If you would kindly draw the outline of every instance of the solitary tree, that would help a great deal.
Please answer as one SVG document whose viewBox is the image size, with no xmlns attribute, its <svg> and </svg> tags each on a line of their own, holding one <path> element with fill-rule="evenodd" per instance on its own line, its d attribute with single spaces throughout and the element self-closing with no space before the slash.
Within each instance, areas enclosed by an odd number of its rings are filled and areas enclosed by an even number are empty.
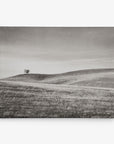
<svg viewBox="0 0 114 144">
<path fill-rule="evenodd" d="M 24 71 L 25 74 L 29 74 L 30 70 L 26 69 Z"/>
</svg>

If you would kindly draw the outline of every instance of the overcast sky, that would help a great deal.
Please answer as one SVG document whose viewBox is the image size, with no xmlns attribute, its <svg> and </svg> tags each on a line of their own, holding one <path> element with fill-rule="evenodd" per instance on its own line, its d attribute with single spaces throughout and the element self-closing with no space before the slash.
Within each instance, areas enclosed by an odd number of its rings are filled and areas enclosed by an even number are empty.
<svg viewBox="0 0 114 144">
<path fill-rule="evenodd" d="M 45 28 L 36 27 L 32 28 L 28 27 L 21 28 L 17 27 L 1 27 L 0 30 L 0 78 L 1 78 L 18 74 L 23 73 L 25 69 L 30 69 L 32 73 L 59 73 L 63 72 L 76 70 L 80 69 L 103 68 L 114 68 L 114 28 L 72 28 Z"/>
</svg>

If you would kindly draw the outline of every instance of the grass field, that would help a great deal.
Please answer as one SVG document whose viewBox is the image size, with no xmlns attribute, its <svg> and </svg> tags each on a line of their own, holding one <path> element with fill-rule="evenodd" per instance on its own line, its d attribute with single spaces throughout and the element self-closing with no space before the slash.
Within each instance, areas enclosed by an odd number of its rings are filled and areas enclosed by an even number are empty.
<svg viewBox="0 0 114 144">
<path fill-rule="evenodd" d="M 20 75 L 2 80 L 0 80 L 0 117 L 3 118 L 17 118 L 17 117 L 21 118 L 25 117 L 26 118 L 40 118 L 38 117 L 45 118 L 93 118 L 91 117 L 100 118 L 114 118 L 114 69 L 98 69 L 96 70 L 85 70 L 66 73 L 62 74 L 52 75 L 30 74 L 24 75 Z"/>
</svg>

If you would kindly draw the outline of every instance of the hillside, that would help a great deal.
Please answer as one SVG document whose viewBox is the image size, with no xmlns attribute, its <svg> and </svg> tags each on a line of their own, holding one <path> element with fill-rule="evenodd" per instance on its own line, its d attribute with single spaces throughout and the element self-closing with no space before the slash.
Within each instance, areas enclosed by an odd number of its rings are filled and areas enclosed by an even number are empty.
<svg viewBox="0 0 114 144">
<path fill-rule="evenodd" d="M 15 75 L 17 76 L 9 77 L 1 80 L 15 81 L 29 82 L 34 82 L 32 83 L 37 82 L 44 80 L 44 79 L 52 77 L 51 75 L 43 74 L 22 74 L 18 75 Z"/>
<path fill-rule="evenodd" d="M 19 81 L 24 82 L 39 83 L 56 84 L 72 85 L 89 86 L 107 87 L 109 87 L 114 88 L 114 69 L 90 69 L 88 70 L 83 70 L 75 71 L 59 74 L 54 74 L 50 75 L 46 74 L 25 74 L 19 75 L 12 77 L 4 79 L 4 80 L 11 81 Z"/>
<path fill-rule="evenodd" d="M 93 70 L 86 70 L 76 71 L 59 74 L 50 75 L 42 74 L 23 74 L 8 78 L 0 80 L 0 117 L 4 118 L 8 117 L 13 118 L 21 117 L 30 118 L 35 118 L 33 117 L 40 118 L 72 118 L 70 117 L 77 118 L 91 118 L 95 117 L 104 118 L 114 118 L 114 69 L 97 69 Z"/>
</svg>

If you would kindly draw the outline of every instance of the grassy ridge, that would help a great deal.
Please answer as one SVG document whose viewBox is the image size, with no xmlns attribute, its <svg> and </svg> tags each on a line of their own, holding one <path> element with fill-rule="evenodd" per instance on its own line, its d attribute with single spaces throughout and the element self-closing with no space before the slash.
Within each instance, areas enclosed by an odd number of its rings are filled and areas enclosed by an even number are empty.
<svg viewBox="0 0 114 144">
<path fill-rule="evenodd" d="M 91 70 L 91 69 L 89 70 L 83 70 L 70 72 L 59 74 L 48 75 L 44 74 L 23 74 L 8 78 L 4 79 L 10 81 L 16 81 L 37 83 L 39 82 L 44 83 L 52 84 L 56 84 L 61 85 L 59 84 L 74 85 L 85 85 L 92 86 L 109 87 L 114 88 L 114 69 L 95 69 Z"/>
<path fill-rule="evenodd" d="M 71 72 L 60 74 L 49 75 L 41 74 L 25 74 L 19 75 L 5 79 L 0 81 L 0 117 L 4 118 L 11 117 L 17 118 L 18 117 L 32 118 L 36 117 L 47 118 L 53 118 L 51 117 L 58 118 L 72 118 L 70 117 L 77 118 L 83 117 L 88 118 L 96 117 L 105 118 L 114 118 L 114 69 L 97 69 L 93 70 L 84 70 Z"/>
</svg>

